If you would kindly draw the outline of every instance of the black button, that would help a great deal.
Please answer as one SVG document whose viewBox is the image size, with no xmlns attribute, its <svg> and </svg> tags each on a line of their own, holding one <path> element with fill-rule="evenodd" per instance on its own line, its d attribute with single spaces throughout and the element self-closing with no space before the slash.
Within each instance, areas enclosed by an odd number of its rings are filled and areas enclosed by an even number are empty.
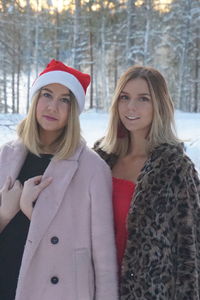
<svg viewBox="0 0 200 300">
<path fill-rule="evenodd" d="M 55 276 L 54 275 L 51 279 L 51 283 L 53 284 L 57 284 L 59 282 L 59 278 Z"/>
<path fill-rule="evenodd" d="M 51 238 L 51 243 L 53 244 L 57 244 L 59 241 L 58 237 L 54 236 Z"/>
</svg>

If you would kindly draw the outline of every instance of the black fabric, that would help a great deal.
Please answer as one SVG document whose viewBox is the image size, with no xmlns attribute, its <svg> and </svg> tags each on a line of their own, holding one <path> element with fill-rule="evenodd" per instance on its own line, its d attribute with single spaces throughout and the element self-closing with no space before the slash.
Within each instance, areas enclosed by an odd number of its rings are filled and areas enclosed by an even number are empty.
<svg viewBox="0 0 200 300">
<path fill-rule="evenodd" d="M 29 220 L 20 210 L 4 229 L 0 235 L 0 300 L 14 300 L 15 294 L 21 262 L 25 244 L 30 224 Z M 23 184 L 28 179 L 35 176 L 43 174 L 49 163 L 52 156 L 46 154 L 39 157 L 29 152 L 19 174 L 17 179 Z"/>
</svg>

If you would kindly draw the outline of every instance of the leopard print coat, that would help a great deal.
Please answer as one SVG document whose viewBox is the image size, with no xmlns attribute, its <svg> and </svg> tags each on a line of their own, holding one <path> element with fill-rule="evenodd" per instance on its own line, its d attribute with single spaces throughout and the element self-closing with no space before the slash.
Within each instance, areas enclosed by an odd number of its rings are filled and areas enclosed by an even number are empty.
<svg viewBox="0 0 200 300">
<path fill-rule="evenodd" d="M 122 272 L 120 280 L 120 300 L 200 300 L 200 180 L 192 162 L 184 153 L 181 146 L 174 146 L 166 144 L 162 144 L 154 150 L 141 172 L 132 201 L 127 221 L 128 233 L 128 240 L 122 266 Z M 116 161 L 117 157 L 105 153 L 96 145 L 95 149 L 108 164 L 112 167 Z"/>
</svg>

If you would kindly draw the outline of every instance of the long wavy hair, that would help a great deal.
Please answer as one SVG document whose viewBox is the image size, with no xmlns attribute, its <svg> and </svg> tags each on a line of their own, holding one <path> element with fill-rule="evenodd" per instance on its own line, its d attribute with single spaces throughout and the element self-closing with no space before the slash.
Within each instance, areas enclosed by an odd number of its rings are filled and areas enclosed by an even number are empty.
<svg viewBox="0 0 200 300">
<path fill-rule="evenodd" d="M 120 78 L 118 82 L 111 102 L 109 122 L 105 137 L 102 140 L 99 146 L 108 153 L 114 153 L 121 157 L 125 156 L 128 153 L 130 144 L 130 133 L 124 128 L 127 132 L 123 138 L 118 137 L 118 129 L 121 125 L 118 109 L 118 101 L 121 93 L 128 81 L 139 78 L 143 79 L 147 82 L 153 105 L 153 119 L 149 133 L 147 137 L 147 152 L 152 151 L 157 146 L 163 143 L 176 144 L 180 142 L 176 135 L 174 116 L 174 106 L 168 90 L 167 84 L 162 74 L 157 70 L 151 67 L 143 66 L 137 66 L 137 65 L 129 68 Z"/>
</svg>

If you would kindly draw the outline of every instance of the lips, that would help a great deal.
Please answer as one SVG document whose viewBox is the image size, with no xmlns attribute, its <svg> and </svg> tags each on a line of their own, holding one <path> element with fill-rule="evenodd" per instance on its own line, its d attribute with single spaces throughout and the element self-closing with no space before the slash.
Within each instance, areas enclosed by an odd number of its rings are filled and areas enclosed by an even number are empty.
<svg viewBox="0 0 200 300">
<path fill-rule="evenodd" d="M 43 115 L 44 118 L 49 121 L 57 121 L 57 118 L 56 118 L 52 116 L 47 115 Z"/>
<path fill-rule="evenodd" d="M 124 116 L 129 120 L 136 120 L 141 118 L 137 116 Z"/>
</svg>

